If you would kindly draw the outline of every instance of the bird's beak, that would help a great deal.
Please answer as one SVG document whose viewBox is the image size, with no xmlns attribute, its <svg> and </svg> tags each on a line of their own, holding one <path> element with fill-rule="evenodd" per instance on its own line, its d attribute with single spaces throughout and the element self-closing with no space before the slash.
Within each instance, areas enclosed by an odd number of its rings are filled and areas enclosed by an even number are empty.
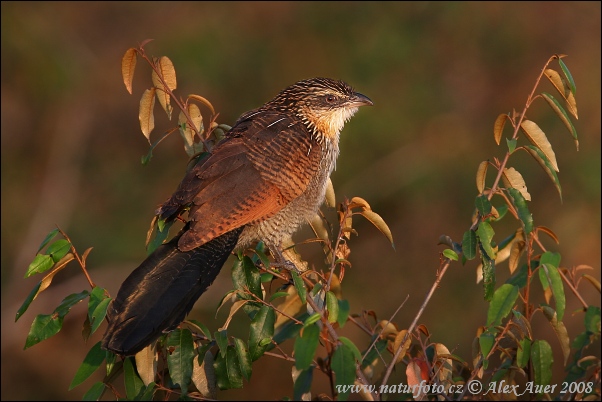
<svg viewBox="0 0 602 402">
<path fill-rule="evenodd" d="M 372 106 L 373 102 L 366 96 L 360 93 L 355 92 L 349 99 L 350 105 L 354 107 L 365 106 Z"/>
</svg>

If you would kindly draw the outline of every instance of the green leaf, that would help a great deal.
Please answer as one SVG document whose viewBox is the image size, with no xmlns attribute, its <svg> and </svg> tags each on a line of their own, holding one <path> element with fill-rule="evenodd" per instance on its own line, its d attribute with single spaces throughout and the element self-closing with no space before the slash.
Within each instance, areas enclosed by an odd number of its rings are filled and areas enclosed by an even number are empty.
<svg viewBox="0 0 602 402">
<path fill-rule="evenodd" d="M 497 252 L 492 248 L 492 240 L 495 233 L 493 229 L 489 223 L 485 221 L 480 222 L 476 233 L 481 243 L 482 247 L 489 259 L 495 260 Z"/>
<path fill-rule="evenodd" d="M 515 151 L 517 143 L 517 140 L 515 139 L 506 139 L 508 150 L 509 154 L 511 154 Z"/>
<path fill-rule="evenodd" d="M 72 294 L 64 298 L 59 306 L 55 309 L 54 313 L 60 315 L 58 316 L 64 317 L 70 310 L 74 306 L 80 302 L 84 299 L 89 296 L 89 291 L 85 290 L 79 293 Z"/>
<path fill-rule="evenodd" d="M 232 270 L 232 277 L 234 289 L 239 290 L 238 297 L 245 300 L 254 300 L 254 298 L 246 292 L 250 291 L 253 294 L 260 299 L 263 299 L 261 288 L 261 279 L 259 271 L 255 266 L 252 260 L 247 256 L 243 256 L 242 261 L 236 261 Z"/>
<path fill-rule="evenodd" d="M 234 346 L 228 346 L 225 357 L 219 354 L 214 362 L 214 366 L 217 379 L 217 384 L 219 388 L 223 390 L 225 389 L 242 388 L 243 384 L 243 380 L 236 351 Z"/>
<path fill-rule="evenodd" d="M 455 251 L 454 251 L 450 249 L 445 249 L 443 252 L 444 257 L 445 257 L 451 260 L 458 261 L 459 258 Z"/>
<path fill-rule="evenodd" d="M 55 228 L 47 234 L 47 235 L 40 245 L 36 253 L 39 253 L 49 242 L 51 240 L 59 233 L 59 229 L 57 228 Z"/>
<path fill-rule="evenodd" d="M 295 366 L 298 370 L 307 370 L 310 366 L 312 362 L 319 343 L 320 328 L 316 325 L 311 325 L 304 328 L 301 336 L 296 338 L 294 346 Z"/>
<path fill-rule="evenodd" d="M 490 333 L 486 332 L 481 334 L 479 338 L 479 344 L 482 356 L 483 356 L 483 368 L 486 370 L 488 367 L 488 356 L 495 343 L 495 335 Z"/>
<path fill-rule="evenodd" d="M 556 305 L 556 312 L 558 316 L 558 320 L 562 322 L 566 306 L 566 298 L 565 296 L 563 282 L 557 267 L 558 267 L 560 260 L 560 253 L 545 252 L 540 259 L 540 273 L 539 271 L 540 279 L 545 290 L 548 284 L 551 286 Z"/>
<path fill-rule="evenodd" d="M 105 289 L 100 287 L 96 286 L 90 294 L 90 299 L 88 303 L 88 316 L 91 326 L 91 333 L 94 333 L 99 327 L 102 323 L 105 317 L 111 298 L 106 296 Z"/>
<path fill-rule="evenodd" d="M 341 386 L 354 384 L 355 380 L 355 371 L 356 369 L 354 353 L 345 343 L 341 343 L 337 347 L 332 356 L 331 367 L 335 374 L 335 387 L 337 385 Z M 347 400 L 349 396 L 350 390 L 348 389 L 343 392 L 339 393 L 337 399 L 341 401 Z"/>
<path fill-rule="evenodd" d="M 528 274 L 527 264 L 523 264 L 516 270 L 511 277 L 507 279 L 505 283 L 516 286 L 520 289 L 526 286 Z"/>
<path fill-rule="evenodd" d="M 535 378 L 534 377 L 535 384 L 544 386 L 550 384 L 552 377 L 553 354 L 550 345 L 544 340 L 537 340 L 533 342 L 531 349 L 531 356 L 532 366 L 534 370 Z"/>
<path fill-rule="evenodd" d="M 364 352 L 365 357 L 364 358 L 361 365 L 362 370 L 378 361 L 379 361 L 381 355 L 383 351 L 387 348 L 388 342 L 387 340 L 379 339 L 374 345 L 368 352 Z M 376 336 L 374 336 L 370 344 L 373 342 Z"/>
<path fill-rule="evenodd" d="M 16 313 L 15 322 L 24 314 L 30 305 L 33 300 L 34 300 L 40 289 L 42 282 L 40 281 L 31 291 L 21 306 Z"/>
<path fill-rule="evenodd" d="M 552 326 L 555 333 L 561 345 L 561 349 L 563 353 L 564 361 L 564 365 L 566 366 L 570 353 L 570 338 L 567 331 L 566 327 L 563 322 L 558 319 L 557 312 L 549 306 L 545 305 L 542 305 L 542 310 L 545 316 L 549 321 Z"/>
<path fill-rule="evenodd" d="M 526 202 L 519 190 L 512 188 L 508 188 L 507 190 L 509 193 L 518 212 L 519 218 L 523 224 L 525 234 L 530 234 L 533 229 L 533 219 L 531 214 L 528 209 Z"/>
<path fill-rule="evenodd" d="M 270 302 L 270 303 L 274 300 L 281 297 L 285 297 L 288 296 L 288 292 L 284 291 L 280 291 L 282 292 L 278 292 L 272 295 L 269 300 Z"/>
<path fill-rule="evenodd" d="M 487 321 L 487 326 L 496 326 L 501 325 L 502 319 L 506 317 L 510 313 L 519 294 L 519 288 L 515 286 L 507 284 L 504 284 L 495 291 L 488 310 Z"/>
<path fill-rule="evenodd" d="M 462 248 L 463 254 L 468 260 L 472 260 L 476 257 L 477 243 L 477 238 L 476 234 L 473 230 L 469 230 L 464 233 L 462 241 Z"/>
<path fill-rule="evenodd" d="M 486 195 L 480 195 L 475 198 L 475 205 L 481 216 L 486 216 L 490 214 L 491 212 L 492 206 Z"/>
<path fill-rule="evenodd" d="M 219 348 L 221 357 L 224 358 L 226 357 L 227 346 L 228 346 L 227 330 L 220 330 L 222 331 L 218 331 L 214 332 L 214 338 Z"/>
<path fill-rule="evenodd" d="M 538 163 L 546 173 L 552 181 L 556 188 L 559 194 L 561 201 L 562 199 L 562 191 L 558 177 L 556 172 L 546 155 L 542 151 L 536 147 L 531 145 L 527 145 L 523 147 Z"/>
<path fill-rule="evenodd" d="M 235 348 L 239 362 L 240 367 L 242 375 L 248 382 L 251 378 L 252 370 L 252 366 L 250 357 L 248 353 L 248 350 L 244 341 L 238 338 L 233 338 Z"/>
<path fill-rule="evenodd" d="M 191 319 L 187 320 L 198 328 L 209 341 L 213 341 L 212 335 L 210 331 L 206 325 L 197 320 Z"/>
<path fill-rule="evenodd" d="M 334 323 L 338 321 L 338 316 L 339 310 L 338 299 L 332 291 L 328 291 L 326 294 L 326 302 L 328 314 L 328 320 L 330 323 Z"/>
<path fill-rule="evenodd" d="M 518 368 L 525 368 L 528 363 L 530 356 L 531 344 L 531 340 L 527 338 L 524 338 L 519 341 L 519 347 L 517 351 L 517 355 L 516 360 Z"/>
<path fill-rule="evenodd" d="M 166 239 L 168 237 L 169 231 L 174 222 L 175 221 L 166 222 L 163 220 L 157 220 L 155 228 L 155 236 L 150 242 L 147 247 L 147 255 L 149 255 L 157 249 Z"/>
<path fill-rule="evenodd" d="M 543 92 L 541 95 L 548 104 L 555 112 L 564 124 L 567 129 L 572 136 L 576 146 L 576 149 L 579 150 L 579 145 L 578 136 L 575 128 L 569 116 L 565 110 L 557 100 L 551 95 L 547 93 Z"/>
<path fill-rule="evenodd" d="M 183 394 L 186 395 L 191 381 L 193 366 L 193 359 L 195 355 L 194 344 L 191 331 L 187 329 L 177 329 L 169 333 L 167 340 L 167 347 L 173 347 L 173 351 L 167 355 L 167 360 L 170 376 L 174 384 L 178 384 Z"/>
<path fill-rule="evenodd" d="M 49 315 L 44 315 L 40 314 L 34 318 L 24 347 L 26 349 L 40 342 L 49 338 L 59 332 L 62 327 L 63 318 L 55 314 Z"/>
<path fill-rule="evenodd" d="M 280 344 L 289 339 L 296 338 L 303 326 L 297 324 L 295 321 L 289 320 L 282 325 L 278 327 L 278 331 L 277 331 L 272 339 L 276 344 Z M 305 312 L 296 317 L 301 321 L 302 321 L 309 316 L 307 312 Z M 268 348 L 269 351 L 275 346 L 272 343 Z"/>
<path fill-rule="evenodd" d="M 105 389 L 105 385 L 102 381 L 98 381 L 100 382 L 97 382 L 83 395 L 82 400 L 85 401 L 95 401 L 100 400 Z"/>
<path fill-rule="evenodd" d="M 71 244 L 67 240 L 63 239 L 59 239 L 50 245 L 46 251 L 46 254 L 50 256 L 53 260 L 55 264 L 57 262 L 61 259 L 69 252 L 71 248 Z"/>
<path fill-rule="evenodd" d="M 350 305 L 348 301 L 346 300 L 338 300 L 339 308 L 339 312 L 337 321 L 338 325 L 342 328 L 346 323 L 348 317 L 350 313 Z"/>
<path fill-rule="evenodd" d="M 51 256 L 40 254 L 39 253 L 29 265 L 26 273 L 24 278 L 27 278 L 37 273 L 41 273 L 46 271 L 52 268 L 54 264 L 54 261 Z"/>
<path fill-rule="evenodd" d="M 495 266 L 495 261 L 482 252 L 481 257 L 483 275 L 484 295 L 484 299 L 487 301 L 491 301 L 494 293 L 496 283 Z"/>
<path fill-rule="evenodd" d="M 106 353 L 101 347 L 101 342 L 99 341 L 92 347 L 85 357 L 83 362 L 76 372 L 75 376 L 70 385 L 68 390 L 70 390 L 79 385 L 87 379 L 98 369 L 105 359 Z"/>
<path fill-rule="evenodd" d="M 311 389 L 311 385 L 313 380 L 313 367 L 310 367 L 306 370 L 304 370 L 299 373 L 294 383 L 293 396 L 293 400 L 298 401 L 302 400 L 303 395 L 308 393 Z"/>
<path fill-rule="evenodd" d="M 304 322 L 304 328 L 313 324 L 320 320 L 321 316 L 319 312 L 318 314 L 317 312 L 309 316 Z"/>
<path fill-rule="evenodd" d="M 156 386 L 155 382 L 150 382 L 146 387 L 142 393 L 139 398 L 139 400 L 144 401 L 152 401 L 153 399 L 154 394 Z"/>
<path fill-rule="evenodd" d="M 264 344 L 261 342 L 265 339 L 271 339 L 274 334 L 275 315 L 274 310 L 270 307 L 263 304 L 251 322 L 249 337 L 249 350 L 252 361 L 254 361 L 261 357 L 267 349 L 269 344 Z"/>
<path fill-rule="evenodd" d="M 362 361 L 362 356 L 359 350 L 355 344 L 349 339 L 346 337 L 341 336 L 340 335 L 339 340 L 340 341 L 344 344 L 352 351 L 355 358 L 358 362 Z"/>
<path fill-rule="evenodd" d="M 305 287 L 305 285 L 302 278 L 301 278 L 297 272 L 293 271 L 291 271 L 291 277 L 292 275 L 294 285 L 300 298 L 302 303 L 305 304 L 306 302 L 306 295 L 307 291 Z"/>
<path fill-rule="evenodd" d="M 586 330 L 594 334 L 599 335 L 601 330 L 601 312 L 599 307 L 594 306 L 590 305 L 586 310 L 585 319 L 585 326 Z"/>
<path fill-rule="evenodd" d="M 143 381 L 139 377 L 136 372 L 133 361 L 135 357 L 131 356 L 125 359 L 123 364 L 124 374 L 124 381 L 127 399 L 132 400 L 136 399 L 143 392 L 145 387 Z"/>
<path fill-rule="evenodd" d="M 562 60 L 563 59 L 559 58 L 558 61 L 561 68 L 569 83 L 570 88 L 573 95 L 576 95 L 576 86 L 571 73 L 570 72 L 568 68 Z"/>
</svg>

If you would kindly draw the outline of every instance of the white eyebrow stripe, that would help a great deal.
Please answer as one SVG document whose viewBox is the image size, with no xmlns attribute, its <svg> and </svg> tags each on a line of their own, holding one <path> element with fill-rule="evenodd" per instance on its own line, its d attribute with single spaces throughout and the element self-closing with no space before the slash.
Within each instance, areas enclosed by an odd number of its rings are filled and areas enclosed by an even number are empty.
<svg viewBox="0 0 602 402">
<path fill-rule="evenodd" d="M 265 128 L 267 128 L 271 127 L 271 126 L 276 124 L 286 119 L 286 117 L 284 117 L 270 124 Z"/>
</svg>

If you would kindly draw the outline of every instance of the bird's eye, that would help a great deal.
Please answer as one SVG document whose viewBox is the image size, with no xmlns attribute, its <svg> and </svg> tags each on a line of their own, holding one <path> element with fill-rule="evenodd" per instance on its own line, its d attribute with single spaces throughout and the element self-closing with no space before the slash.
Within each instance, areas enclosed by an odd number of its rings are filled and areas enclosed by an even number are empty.
<svg viewBox="0 0 602 402">
<path fill-rule="evenodd" d="M 334 95 L 326 95 L 325 99 L 327 103 L 329 103 L 331 104 L 336 102 L 337 101 L 337 97 Z"/>
</svg>

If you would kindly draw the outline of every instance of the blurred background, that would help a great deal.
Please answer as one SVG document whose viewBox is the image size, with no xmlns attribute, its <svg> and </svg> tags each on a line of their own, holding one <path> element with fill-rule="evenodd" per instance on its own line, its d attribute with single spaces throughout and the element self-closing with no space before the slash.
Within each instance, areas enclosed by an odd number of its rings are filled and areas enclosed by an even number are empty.
<svg viewBox="0 0 602 402">
<path fill-rule="evenodd" d="M 563 192 L 562 203 L 547 176 L 525 152 L 513 156 L 510 163 L 523 174 L 533 201 L 529 204 L 536 224 L 551 228 L 560 238 L 560 246 L 544 238 L 545 246 L 562 253 L 562 266 L 590 265 L 600 280 L 600 48 L 600 2 L 441 3 L 435 2 L 310 2 L 123 2 L 61 3 L 1 2 L 1 96 L 2 230 L 1 234 L 2 368 L 1 399 L 78 400 L 102 372 L 69 393 L 68 387 L 88 348 L 101 338 L 104 326 L 85 345 L 80 334 L 86 311 L 82 302 L 66 317 L 62 333 L 27 350 L 22 349 L 34 315 L 49 314 L 65 295 L 89 288 L 75 264 L 57 275 L 50 289 L 41 294 L 16 324 L 15 312 L 41 277 L 22 279 L 44 236 L 57 225 L 67 232 L 80 252 L 93 247 L 87 263 L 94 280 L 115 295 L 122 280 L 144 259 L 146 233 L 155 208 L 170 195 L 182 178 L 187 159 L 177 134 L 160 144 L 149 166 L 139 163 L 149 146 L 138 125 L 138 103 L 143 90 L 150 85 L 150 69 L 139 60 L 134 82 L 134 97 L 126 93 L 119 69 L 124 50 L 148 39 L 155 39 L 145 47 L 150 55 L 170 57 L 176 68 L 180 96 L 195 92 L 209 99 L 220 113 L 219 121 L 230 125 L 243 112 L 261 105 L 290 83 L 321 75 L 345 80 L 374 101 L 375 107 L 361 109 L 342 132 L 340 158 L 332 178 L 338 201 L 356 196 L 366 199 L 391 227 L 397 250 L 367 221 L 354 221 L 359 235 L 350 240 L 352 268 L 346 271 L 344 291 L 354 313 L 372 309 L 384 320 L 408 297 L 394 322 L 406 329 L 435 278 L 439 262 L 438 236 L 446 234 L 458 242 L 470 225 L 474 202 L 476 168 L 481 161 L 503 156 L 506 146 L 496 147 L 491 130 L 497 114 L 521 110 L 545 62 L 554 53 L 562 53 L 577 85 L 579 153 L 565 128 L 544 101 L 538 100 L 527 115 L 544 129 L 556 152 Z M 477 327 L 485 324 L 487 304 L 483 302 L 482 284 L 475 284 L 475 260 L 463 266 L 454 263 L 420 321 L 430 329 L 433 341 L 443 343 L 454 353 L 470 361 L 470 346 Z M 289 363 L 267 357 L 244 389 L 218 393 L 220 399 L 276 399 L 293 394 Z M 216 331 L 224 317 L 214 318 L 215 307 L 231 285 L 229 263 L 191 315 Z M 581 305 L 568 293 L 566 322 L 571 338 L 583 331 L 582 314 L 573 314 Z M 560 347 L 542 314 L 535 330 L 558 352 Z M 498 242 L 514 231 L 518 224 L 509 216 L 495 229 Z M 171 126 L 157 105 L 153 141 Z M 348 324 L 342 332 L 363 347 L 368 343 L 366 336 Z M 599 294 L 584 282 L 580 289 L 587 302 L 599 304 Z M 305 246 L 298 249 L 310 261 L 322 262 L 317 248 Z M 329 392 L 325 376 L 315 373 L 316 392 Z M 555 384 L 563 379 L 562 356 L 556 355 Z M 498 284 L 508 278 L 507 264 L 499 264 Z M 391 382 L 405 382 L 405 369 L 397 371 Z M 540 88 L 557 96 L 549 82 Z M 305 229 L 295 239 L 302 240 L 311 234 Z M 247 322 L 242 314 L 233 321 Z"/>
</svg>

